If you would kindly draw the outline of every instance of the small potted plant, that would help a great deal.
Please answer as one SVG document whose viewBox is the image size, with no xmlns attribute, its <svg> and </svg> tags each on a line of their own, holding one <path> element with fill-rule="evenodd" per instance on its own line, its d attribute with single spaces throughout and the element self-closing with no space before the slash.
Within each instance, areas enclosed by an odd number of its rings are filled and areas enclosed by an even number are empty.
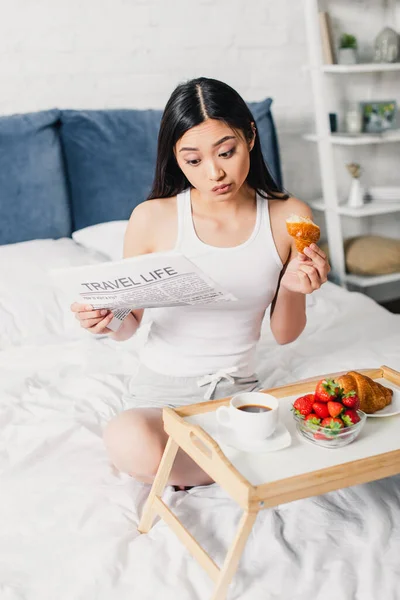
<svg viewBox="0 0 400 600">
<path fill-rule="evenodd" d="M 346 64 L 348 65 L 357 63 L 357 40 L 355 36 L 347 33 L 343 33 L 340 38 L 339 46 L 338 59 L 339 64 Z"/>
</svg>

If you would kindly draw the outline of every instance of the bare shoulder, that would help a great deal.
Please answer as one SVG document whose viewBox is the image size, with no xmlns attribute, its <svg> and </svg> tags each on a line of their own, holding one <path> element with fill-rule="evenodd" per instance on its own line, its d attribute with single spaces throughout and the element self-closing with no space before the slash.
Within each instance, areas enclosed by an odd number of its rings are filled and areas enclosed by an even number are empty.
<svg viewBox="0 0 400 600">
<path fill-rule="evenodd" d="M 272 199 L 269 200 L 269 205 L 271 228 L 276 247 L 283 263 L 285 263 L 292 249 L 292 238 L 288 235 L 286 225 L 286 220 L 292 213 L 300 216 L 312 218 L 313 216 L 310 207 L 304 202 L 295 197 L 290 197 L 287 199 L 278 200 Z"/>
<path fill-rule="evenodd" d="M 149 224 L 159 217 L 166 216 L 171 212 L 176 205 L 176 197 L 169 198 L 164 198 L 147 200 L 137 205 L 132 212 L 129 221 L 129 225 L 132 224 L 141 224 L 139 225 Z"/>
<path fill-rule="evenodd" d="M 136 206 L 131 214 L 126 231 L 124 241 L 124 257 L 128 257 L 171 249 L 167 247 L 169 239 L 175 239 L 177 231 L 176 197 L 166 198 L 148 200 Z"/>
<path fill-rule="evenodd" d="M 288 218 L 291 214 L 295 214 L 299 216 L 307 217 L 312 218 L 312 212 L 309 206 L 303 201 L 295 197 L 292 196 L 285 200 L 269 200 L 270 206 L 271 217 L 275 216 L 280 219 L 282 218 L 284 219 Z"/>
</svg>

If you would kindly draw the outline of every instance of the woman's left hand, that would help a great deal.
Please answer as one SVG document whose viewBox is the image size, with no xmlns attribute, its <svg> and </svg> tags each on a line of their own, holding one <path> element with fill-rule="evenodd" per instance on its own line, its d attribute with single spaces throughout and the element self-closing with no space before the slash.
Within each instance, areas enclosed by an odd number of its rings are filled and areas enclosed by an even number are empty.
<svg viewBox="0 0 400 600">
<path fill-rule="evenodd" d="M 304 249 L 304 254 L 299 253 L 296 258 L 290 261 L 279 285 L 290 291 L 305 294 L 309 294 L 320 288 L 322 284 L 326 282 L 330 267 L 325 254 L 316 244 L 312 244 Z"/>
</svg>

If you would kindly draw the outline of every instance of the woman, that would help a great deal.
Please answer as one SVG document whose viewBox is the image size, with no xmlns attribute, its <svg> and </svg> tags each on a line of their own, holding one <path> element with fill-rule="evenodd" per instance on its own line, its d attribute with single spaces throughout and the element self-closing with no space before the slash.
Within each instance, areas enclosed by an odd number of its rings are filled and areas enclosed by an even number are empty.
<svg viewBox="0 0 400 600">
<path fill-rule="evenodd" d="M 162 423 L 162 407 L 186 404 L 260 388 L 255 371 L 255 350 L 265 312 L 271 306 L 271 330 L 278 344 L 290 343 L 300 335 L 306 325 L 305 296 L 317 289 L 326 281 L 329 267 L 324 253 L 314 244 L 299 255 L 287 233 L 285 220 L 292 213 L 312 217 L 308 205 L 279 191 L 264 162 L 253 117 L 243 99 L 228 85 L 212 79 L 199 78 L 178 86 L 167 103 L 160 128 L 155 179 L 149 199 L 135 208 L 128 223 L 124 243 L 124 258 L 174 249 L 183 253 L 223 288 L 236 296 L 236 302 L 152 310 L 152 324 L 148 340 L 142 351 L 139 368 L 131 383 L 131 408 L 117 416 L 105 427 L 104 440 L 112 461 L 117 468 L 146 483 L 153 482 L 167 439 Z M 143 316 L 143 310 L 134 310 L 125 320 L 119 331 L 113 334 L 107 327 L 113 314 L 74 303 L 71 308 L 83 327 L 94 334 L 105 333 L 117 341 L 127 340 L 137 331 Z M 183 451 L 179 450 L 168 482 L 174 486 L 206 485 L 212 481 Z"/>
</svg>

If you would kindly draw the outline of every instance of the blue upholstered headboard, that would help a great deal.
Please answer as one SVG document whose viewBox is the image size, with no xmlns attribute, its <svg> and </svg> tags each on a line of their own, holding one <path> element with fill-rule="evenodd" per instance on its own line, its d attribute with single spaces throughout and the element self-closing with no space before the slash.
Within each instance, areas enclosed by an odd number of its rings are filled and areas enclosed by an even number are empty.
<svg viewBox="0 0 400 600">
<path fill-rule="evenodd" d="M 101 222 L 128 219 L 133 208 L 147 197 L 152 183 L 156 154 L 157 138 L 162 112 L 157 110 L 102 110 L 82 111 L 54 109 L 35 113 L 0 117 L 0 245 L 41 238 L 57 238 L 70 236 L 72 231 Z M 265 159 L 277 182 L 282 183 L 279 153 L 276 133 L 270 109 L 272 99 L 248 104 L 255 118 Z"/>
</svg>

